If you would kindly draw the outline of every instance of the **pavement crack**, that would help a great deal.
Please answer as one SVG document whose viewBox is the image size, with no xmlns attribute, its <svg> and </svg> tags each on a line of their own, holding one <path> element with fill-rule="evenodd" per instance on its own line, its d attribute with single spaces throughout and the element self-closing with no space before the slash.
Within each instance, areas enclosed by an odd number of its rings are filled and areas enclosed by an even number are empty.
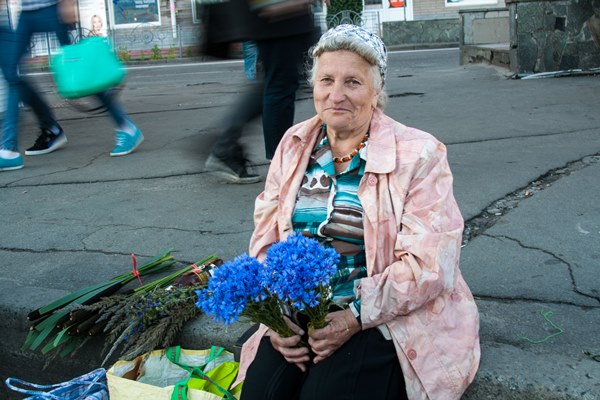
<svg viewBox="0 0 600 400">
<path fill-rule="evenodd" d="M 549 187 L 558 180 L 574 172 L 582 169 L 594 164 L 600 163 L 600 152 L 566 163 L 566 165 L 553 169 L 535 179 L 527 185 L 518 189 L 491 203 L 482 211 L 477 215 L 465 221 L 462 242 L 463 248 L 472 240 L 485 232 L 490 228 L 495 225 L 500 218 L 518 206 L 520 202 Z"/>
<path fill-rule="evenodd" d="M 444 144 L 447 146 L 469 144 L 473 144 L 493 142 L 529 138 L 534 138 L 556 136 L 567 135 L 575 133 L 592 132 L 597 132 L 599 128 L 595 126 L 594 128 L 582 129 L 577 129 L 565 131 L 544 133 L 527 135 L 520 135 L 517 137 L 512 136 L 506 137 L 501 137 L 491 138 L 480 140 L 474 140 L 458 141 L 454 142 L 450 141 L 444 141 Z"/>
<path fill-rule="evenodd" d="M 600 308 L 595 306 L 584 305 L 568 301 L 552 300 L 551 299 L 545 300 L 541 300 L 538 298 L 533 298 L 517 296 L 492 296 L 477 294 L 473 294 L 473 296 L 477 301 L 481 300 L 486 301 L 509 304 L 519 303 L 520 302 L 532 304 L 541 304 L 546 305 L 550 304 L 572 306 L 577 307 L 583 310 L 590 310 Z"/>
<path fill-rule="evenodd" d="M 401 93 L 392 93 L 387 96 L 390 98 L 406 97 L 411 96 L 417 96 L 421 97 L 425 95 L 425 93 L 421 92 L 403 92 Z"/>
<path fill-rule="evenodd" d="M 68 249 L 48 248 L 40 250 L 40 249 L 23 248 L 7 247 L 0 247 L 0 251 L 15 253 L 31 253 L 35 254 L 68 253 L 73 254 L 88 253 L 92 253 L 106 255 L 119 255 L 130 256 L 131 252 L 119 252 L 99 250 L 87 249 Z M 154 254 L 146 255 L 136 254 L 136 256 L 147 257 L 151 258 L 155 256 Z"/>
<path fill-rule="evenodd" d="M 513 242 L 517 244 L 521 247 L 525 249 L 538 251 L 548 255 L 552 257 L 567 266 L 572 286 L 572 290 L 579 295 L 588 298 L 596 300 L 600 304 L 600 296 L 596 296 L 583 292 L 578 289 L 576 280 L 575 276 L 573 272 L 573 266 L 568 261 L 554 253 L 548 250 L 541 248 L 524 244 L 523 242 L 515 238 L 509 237 L 505 235 L 500 235 L 494 236 L 485 234 L 484 236 L 495 238 L 499 238 L 508 240 Z"/>
<path fill-rule="evenodd" d="M 147 177 L 133 177 L 109 179 L 85 180 L 78 181 L 76 180 L 57 182 L 44 183 L 22 184 L 14 184 L 26 179 L 29 180 L 34 177 L 25 178 L 7 183 L 1 186 L 0 188 L 16 188 L 39 187 L 51 186 L 74 185 L 80 185 L 104 183 L 122 182 L 141 181 L 160 180 L 177 177 L 181 177 L 196 176 L 205 174 L 205 171 L 198 171 L 196 172 L 189 172 L 174 174 L 159 175 Z M 46 176 L 44 175 L 36 175 L 35 177 Z"/>
<path fill-rule="evenodd" d="M 180 228 L 174 227 L 149 226 L 148 226 L 131 226 L 130 228 L 123 230 L 130 232 L 144 230 L 160 230 L 164 231 L 168 230 L 173 231 L 187 233 L 193 233 L 206 234 L 217 235 L 219 234 L 209 230 L 187 229 Z"/>
</svg>

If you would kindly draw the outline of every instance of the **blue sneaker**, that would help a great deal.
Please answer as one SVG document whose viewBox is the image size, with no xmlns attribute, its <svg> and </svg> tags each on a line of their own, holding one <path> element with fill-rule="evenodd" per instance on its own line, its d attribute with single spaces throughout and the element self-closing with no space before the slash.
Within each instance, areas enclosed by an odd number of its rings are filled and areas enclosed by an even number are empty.
<svg viewBox="0 0 600 400">
<path fill-rule="evenodd" d="M 20 154 L 17 157 L 13 158 L 8 158 L 0 157 L 0 171 L 4 171 L 20 169 L 24 167 L 23 158 Z"/>
<path fill-rule="evenodd" d="M 143 142 L 144 138 L 140 130 L 136 126 L 134 134 L 129 133 L 121 131 L 116 131 L 116 143 L 115 148 L 111 151 L 110 156 L 121 156 L 129 154 L 132 152 Z"/>
</svg>

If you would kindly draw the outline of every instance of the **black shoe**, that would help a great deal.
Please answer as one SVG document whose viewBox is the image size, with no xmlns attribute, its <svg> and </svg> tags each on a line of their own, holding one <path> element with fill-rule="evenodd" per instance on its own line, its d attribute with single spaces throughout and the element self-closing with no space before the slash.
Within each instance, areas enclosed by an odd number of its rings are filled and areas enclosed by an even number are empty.
<svg viewBox="0 0 600 400">
<path fill-rule="evenodd" d="M 248 161 L 242 157 L 238 157 L 226 160 L 222 160 L 212 154 L 210 154 L 205 164 L 205 170 L 220 176 L 231 183 L 243 184 L 258 183 L 261 179 L 260 175 L 249 173 L 246 166 Z"/>
<path fill-rule="evenodd" d="M 59 134 L 55 134 L 50 130 L 46 128 L 42 128 L 42 132 L 37 139 L 34 145 L 26 150 L 25 153 L 27 155 L 40 155 L 49 153 L 54 151 L 58 149 L 67 143 L 67 139 L 62 129 L 61 128 Z"/>
</svg>

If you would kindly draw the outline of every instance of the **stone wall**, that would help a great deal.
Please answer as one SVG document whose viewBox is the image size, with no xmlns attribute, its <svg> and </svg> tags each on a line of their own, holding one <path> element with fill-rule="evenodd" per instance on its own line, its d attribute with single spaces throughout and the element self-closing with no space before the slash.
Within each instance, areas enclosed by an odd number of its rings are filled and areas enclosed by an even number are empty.
<svg viewBox="0 0 600 400">
<path fill-rule="evenodd" d="M 461 45 L 473 45 L 488 44 L 509 43 L 510 40 L 509 35 L 509 13 L 507 8 L 489 8 L 491 9 L 463 10 L 460 13 L 460 17 L 462 30 L 461 39 Z"/>
<path fill-rule="evenodd" d="M 388 47 L 401 48 L 445 47 L 458 47 L 460 27 L 458 18 L 450 19 L 427 20 L 413 21 L 398 21 L 382 22 L 383 39 Z"/>
<path fill-rule="evenodd" d="M 511 70 L 518 74 L 526 74 L 577 69 L 590 69 L 600 67 L 600 0 L 506 0 L 510 13 L 510 58 Z"/>
</svg>

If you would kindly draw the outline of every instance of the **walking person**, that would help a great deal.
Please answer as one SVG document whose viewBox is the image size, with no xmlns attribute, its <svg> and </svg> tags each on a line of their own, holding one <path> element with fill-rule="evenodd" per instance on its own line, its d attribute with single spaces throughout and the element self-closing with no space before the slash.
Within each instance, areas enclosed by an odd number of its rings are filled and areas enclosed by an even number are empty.
<svg viewBox="0 0 600 400">
<path fill-rule="evenodd" d="M 32 156 L 50 153 L 64 146 L 67 141 L 66 135 L 48 105 L 25 77 L 19 74 L 19 65 L 34 33 L 55 33 L 62 46 L 70 44 L 68 32 L 71 24 L 76 20 L 75 3 L 70 0 L 29 0 L 22 0 L 20 16 L 15 31 L 6 33 L 2 43 L 3 51 L 2 71 L 7 83 L 8 94 L 4 124 L 0 144 L 0 171 L 13 170 L 23 168 L 23 159 L 18 149 L 18 134 L 19 100 L 30 106 L 37 117 L 41 132 L 34 144 L 25 151 L 26 155 Z M 96 95 L 116 124 L 115 148 L 110 152 L 110 156 L 120 156 L 129 154 L 137 148 L 143 140 L 143 136 L 139 128 L 129 119 L 116 100 L 115 95 L 109 92 L 103 92 Z"/>
<path fill-rule="evenodd" d="M 247 12 L 248 39 L 256 43 L 259 61 L 262 68 L 262 79 L 251 87 L 234 105 L 228 113 L 231 117 L 217 143 L 211 152 L 205 165 L 206 170 L 220 175 L 232 183 L 253 183 L 259 180 L 259 176 L 248 172 L 248 163 L 243 148 L 239 142 L 243 129 L 249 121 L 262 115 L 263 131 L 266 159 L 271 160 L 280 141 L 287 129 L 293 125 L 294 119 L 296 92 L 299 88 L 302 77 L 301 72 L 306 53 L 313 41 L 315 30 L 311 2 L 299 1 L 293 10 L 279 9 L 275 6 L 265 7 L 248 12 L 245 8 L 253 8 L 251 0 L 250 4 L 243 2 L 238 9 L 240 13 Z"/>
</svg>

